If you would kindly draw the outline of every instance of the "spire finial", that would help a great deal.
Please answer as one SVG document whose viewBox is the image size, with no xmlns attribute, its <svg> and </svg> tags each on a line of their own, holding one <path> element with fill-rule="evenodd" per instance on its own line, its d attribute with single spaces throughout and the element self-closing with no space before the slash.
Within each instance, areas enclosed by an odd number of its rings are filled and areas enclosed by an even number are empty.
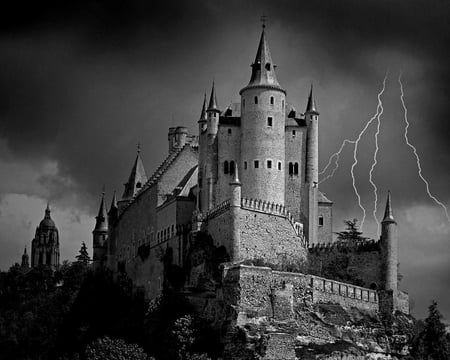
<svg viewBox="0 0 450 360">
<path fill-rule="evenodd" d="M 260 19 L 262 23 L 262 27 L 264 30 L 266 26 L 267 16 L 263 14 Z"/>
<path fill-rule="evenodd" d="M 217 99 L 215 89 L 215 80 L 213 77 L 212 87 L 209 104 L 208 107 L 207 111 L 213 111 L 220 112 L 219 108 L 218 110 Z"/>
<path fill-rule="evenodd" d="M 139 141 L 137 144 L 137 154 L 140 154 L 141 150 L 141 145 Z"/>
</svg>

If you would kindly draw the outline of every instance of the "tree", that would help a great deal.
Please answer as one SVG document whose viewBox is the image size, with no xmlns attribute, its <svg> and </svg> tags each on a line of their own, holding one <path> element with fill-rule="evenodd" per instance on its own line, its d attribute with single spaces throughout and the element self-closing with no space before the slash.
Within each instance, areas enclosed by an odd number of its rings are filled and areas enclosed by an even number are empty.
<svg viewBox="0 0 450 360">
<path fill-rule="evenodd" d="M 357 218 L 352 220 L 344 220 L 344 224 L 346 225 L 346 230 L 344 231 L 334 233 L 337 234 L 337 240 L 342 242 L 353 243 L 357 243 L 366 241 L 369 238 L 362 236 L 363 232 L 359 231 L 359 227 L 357 223 L 358 222 Z"/>
<path fill-rule="evenodd" d="M 411 354 L 415 360 L 446 360 L 450 359 L 450 347 L 449 338 L 446 333 L 445 326 L 442 322 L 442 316 L 437 307 L 436 301 L 432 301 L 432 303 L 429 307 L 429 314 L 423 325 L 419 327 L 418 334 L 413 344 Z"/>
<path fill-rule="evenodd" d="M 85 242 L 82 242 L 82 245 L 80 250 L 79 251 L 79 255 L 76 256 L 77 262 L 81 263 L 85 265 L 88 265 L 90 261 L 90 259 Z"/>
<path fill-rule="evenodd" d="M 131 360 L 151 360 L 142 348 L 135 344 L 127 344 L 124 340 L 120 339 L 112 339 L 106 336 L 107 337 L 100 338 L 96 340 L 87 346 L 86 351 L 86 356 L 87 360 L 120 360 L 124 359 Z"/>
</svg>

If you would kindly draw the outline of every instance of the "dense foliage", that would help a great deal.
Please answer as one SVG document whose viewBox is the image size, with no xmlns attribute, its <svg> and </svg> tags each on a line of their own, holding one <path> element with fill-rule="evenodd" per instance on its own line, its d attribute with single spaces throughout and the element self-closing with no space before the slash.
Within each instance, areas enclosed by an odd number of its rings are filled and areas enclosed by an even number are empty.
<svg viewBox="0 0 450 360">
<path fill-rule="evenodd" d="M 416 335 L 412 345 L 411 354 L 411 359 L 418 360 L 446 360 L 450 359 L 450 335 L 446 331 L 445 326 L 442 322 L 442 316 L 437 307 L 437 304 L 434 300 L 429 307 L 429 314 L 425 321 L 418 321 L 416 328 Z"/>
<path fill-rule="evenodd" d="M 154 356 L 158 359 L 179 360 L 208 359 L 203 350 L 213 353 L 218 351 L 217 336 L 190 314 L 192 310 L 183 298 L 167 290 L 164 295 L 150 306 L 144 299 L 142 293 L 133 288 L 130 280 L 124 275 L 115 276 L 107 270 L 93 271 L 83 260 L 72 263 L 65 262 L 56 273 L 45 266 L 39 268 L 25 269 L 16 264 L 7 272 L 0 272 L 0 339 L 1 359 L 65 359 L 69 360 L 98 359 L 151 359 L 148 355 Z"/>
</svg>

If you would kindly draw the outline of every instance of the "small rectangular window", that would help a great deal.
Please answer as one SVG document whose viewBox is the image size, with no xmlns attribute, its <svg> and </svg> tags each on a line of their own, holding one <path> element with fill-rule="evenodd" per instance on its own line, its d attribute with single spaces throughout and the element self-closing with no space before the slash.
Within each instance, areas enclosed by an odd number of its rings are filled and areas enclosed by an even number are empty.
<svg viewBox="0 0 450 360">
<path fill-rule="evenodd" d="M 244 168 L 246 171 L 247 167 L 247 161 L 245 161 L 244 164 Z"/>
<path fill-rule="evenodd" d="M 281 170 L 281 162 L 278 162 L 278 170 Z"/>
<path fill-rule="evenodd" d="M 323 216 L 319 216 L 319 226 L 323 226 L 324 224 L 324 220 Z"/>
<path fill-rule="evenodd" d="M 270 97 L 270 104 L 273 105 L 274 103 L 274 97 Z"/>
<path fill-rule="evenodd" d="M 296 130 L 292 130 L 292 136 L 295 137 L 296 135 Z"/>
<path fill-rule="evenodd" d="M 267 160 L 267 168 L 270 168 L 268 169 L 272 168 L 272 161 L 271 160 Z"/>
<path fill-rule="evenodd" d="M 268 126 L 270 126 L 271 127 L 273 123 L 273 118 L 272 117 L 268 117 L 267 122 Z"/>
<path fill-rule="evenodd" d="M 255 168 L 259 168 L 259 161 L 257 160 L 254 161 L 254 166 Z"/>
</svg>

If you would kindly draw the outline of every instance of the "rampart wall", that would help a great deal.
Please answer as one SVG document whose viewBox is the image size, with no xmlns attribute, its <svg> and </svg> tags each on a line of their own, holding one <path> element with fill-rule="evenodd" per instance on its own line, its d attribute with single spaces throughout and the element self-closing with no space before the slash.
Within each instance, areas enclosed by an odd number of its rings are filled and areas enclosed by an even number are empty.
<svg viewBox="0 0 450 360">
<path fill-rule="evenodd" d="M 379 310 L 379 303 L 376 291 L 314 276 L 297 273 L 275 271 L 268 267 L 261 267 L 241 265 L 236 265 L 224 270 L 224 283 L 233 305 L 237 305 L 241 317 L 256 317 L 260 316 L 273 317 L 283 320 L 291 318 L 298 307 L 320 303 L 329 303 L 338 304 L 347 309 L 354 307 L 373 314 Z M 229 289 L 233 287 L 238 289 L 234 292 Z"/>
</svg>

